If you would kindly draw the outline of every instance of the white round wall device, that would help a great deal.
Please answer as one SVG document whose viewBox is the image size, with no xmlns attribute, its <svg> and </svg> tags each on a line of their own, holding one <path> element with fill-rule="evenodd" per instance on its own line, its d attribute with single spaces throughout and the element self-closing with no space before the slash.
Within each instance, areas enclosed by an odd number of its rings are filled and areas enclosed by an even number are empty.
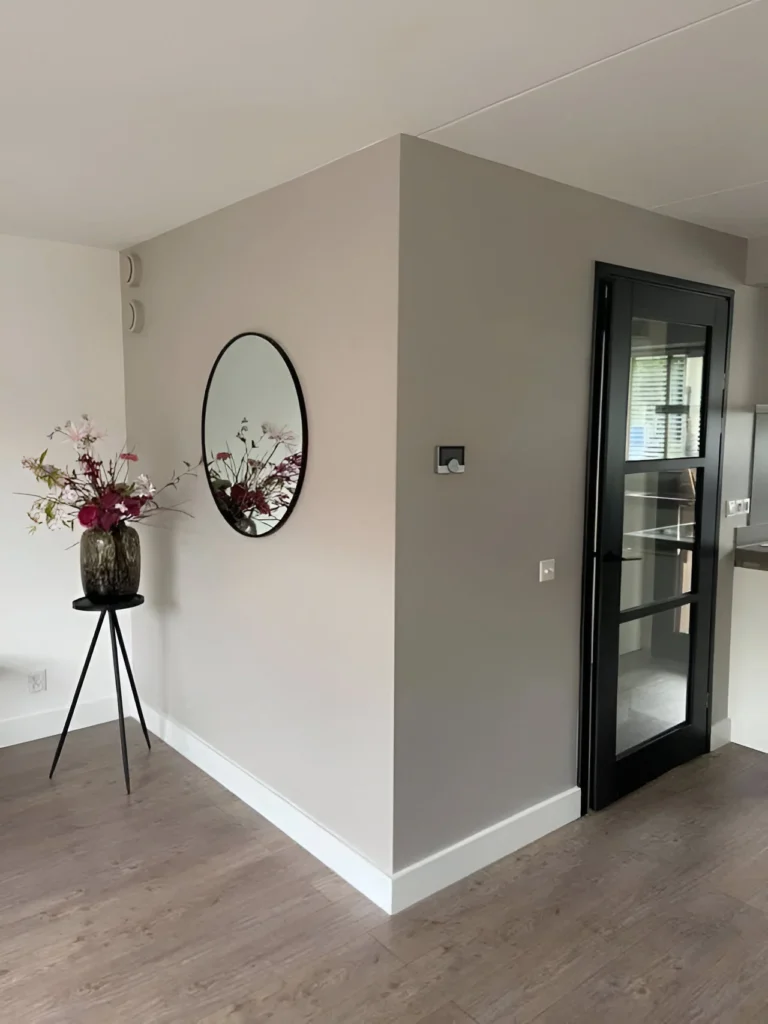
<svg viewBox="0 0 768 1024">
<path fill-rule="evenodd" d="M 134 253 L 126 253 L 121 256 L 122 278 L 124 283 L 129 287 L 137 287 L 141 283 L 142 271 L 142 265 L 140 257 Z"/>
<path fill-rule="evenodd" d="M 145 319 L 143 304 L 138 300 L 130 300 L 126 305 L 126 329 L 132 333 L 139 333 L 143 330 Z"/>
</svg>

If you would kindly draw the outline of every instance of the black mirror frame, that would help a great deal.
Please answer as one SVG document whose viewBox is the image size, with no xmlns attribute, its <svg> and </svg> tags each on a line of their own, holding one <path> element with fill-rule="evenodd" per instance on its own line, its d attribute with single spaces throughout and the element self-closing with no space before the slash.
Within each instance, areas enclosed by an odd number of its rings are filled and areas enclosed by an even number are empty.
<svg viewBox="0 0 768 1024">
<path fill-rule="evenodd" d="M 283 527 L 292 514 L 300 496 L 306 471 L 308 444 L 308 425 L 305 401 L 297 373 L 289 357 L 280 344 L 270 337 L 258 331 L 245 331 L 233 337 L 226 343 L 217 356 L 208 377 L 203 398 L 201 424 L 201 447 L 206 478 L 216 511 L 232 530 L 242 537 L 261 539 L 271 536 Z M 208 398 L 212 382 L 220 361 L 232 345 L 246 337 L 257 338 L 270 344 L 282 358 L 288 370 L 295 388 L 300 411 L 302 434 L 302 461 L 292 501 L 281 520 L 270 530 L 261 534 L 246 534 L 241 531 L 223 515 L 215 499 L 210 477 L 206 455 L 206 438 L 205 429 Z"/>
</svg>

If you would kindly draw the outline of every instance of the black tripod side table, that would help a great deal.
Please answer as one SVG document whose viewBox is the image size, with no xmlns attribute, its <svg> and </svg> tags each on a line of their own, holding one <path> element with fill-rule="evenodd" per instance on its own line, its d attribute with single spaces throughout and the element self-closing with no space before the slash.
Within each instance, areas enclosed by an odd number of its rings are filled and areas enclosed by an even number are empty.
<svg viewBox="0 0 768 1024">
<path fill-rule="evenodd" d="M 116 689 L 122 754 L 126 791 L 130 794 L 130 778 L 127 751 L 124 715 L 117 648 L 119 644 L 147 746 L 151 749 L 149 736 L 134 679 L 117 616 L 117 611 L 132 609 L 144 603 L 144 597 L 139 595 L 117 601 L 100 603 L 84 597 L 73 601 L 73 608 L 78 611 L 99 612 L 99 618 L 78 684 L 58 744 L 49 775 L 52 778 L 58 762 L 95 648 L 105 616 L 109 618 L 109 624 Z"/>
</svg>

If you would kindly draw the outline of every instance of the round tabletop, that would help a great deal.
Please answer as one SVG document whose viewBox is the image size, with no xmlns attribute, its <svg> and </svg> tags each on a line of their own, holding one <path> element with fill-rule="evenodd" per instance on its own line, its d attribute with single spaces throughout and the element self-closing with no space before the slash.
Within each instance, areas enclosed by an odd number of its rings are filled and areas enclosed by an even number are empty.
<svg viewBox="0 0 768 1024">
<path fill-rule="evenodd" d="M 110 601 L 93 601 L 86 597 L 79 598 L 73 601 L 73 608 L 78 611 L 95 612 L 125 610 L 137 607 L 144 603 L 145 599 L 143 595 L 137 594 L 133 596 L 122 598 Z"/>
</svg>

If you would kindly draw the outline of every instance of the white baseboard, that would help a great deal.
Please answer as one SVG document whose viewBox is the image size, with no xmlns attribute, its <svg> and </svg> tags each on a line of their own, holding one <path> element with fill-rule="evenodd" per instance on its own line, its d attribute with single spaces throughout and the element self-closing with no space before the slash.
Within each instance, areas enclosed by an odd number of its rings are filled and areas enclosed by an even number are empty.
<svg viewBox="0 0 768 1024">
<path fill-rule="evenodd" d="M 577 787 L 573 787 L 520 812 L 441 851 L 394 874 L 391 913 L 395 913 L 511 854 L 553 831 L 579 818 L 581 814 L 581 790 Z"/>
<path fill-rule="evenodd" d="M 732 724 L 730 718 L 726 718 L 712 724 L 711 728 L 710 745 L 710 751 L 714 751 L 731 742 L 732 734 Z"/>
<path fill-rule="evenodd" d="M 396 913 L 574 820 L 581 815 L 580 790 L 575 787 L 546 800 L 390 876 L 298 808 L 181 724 L 143 704 L 148 729 L 273 824 L 386 912 Z"/>
<path fill-rule="evenodd" d="M 176 721 L 142 704 L 148 729 L 256 811 L 377 905 L 391 914 L 391 877 L 287 800 Z"/>
<path fill-rule="evenodd" d="M 7 747 L 60 734 L 69 708 L 57 708 L 9 719 L 0 720 L 0 748 Z M 70 729 L 78 729 L 96 725 L 115 720 L 117 716 L 116 701 L 113 697 L 87 702 L 78 703 Z"/>
</svg>

